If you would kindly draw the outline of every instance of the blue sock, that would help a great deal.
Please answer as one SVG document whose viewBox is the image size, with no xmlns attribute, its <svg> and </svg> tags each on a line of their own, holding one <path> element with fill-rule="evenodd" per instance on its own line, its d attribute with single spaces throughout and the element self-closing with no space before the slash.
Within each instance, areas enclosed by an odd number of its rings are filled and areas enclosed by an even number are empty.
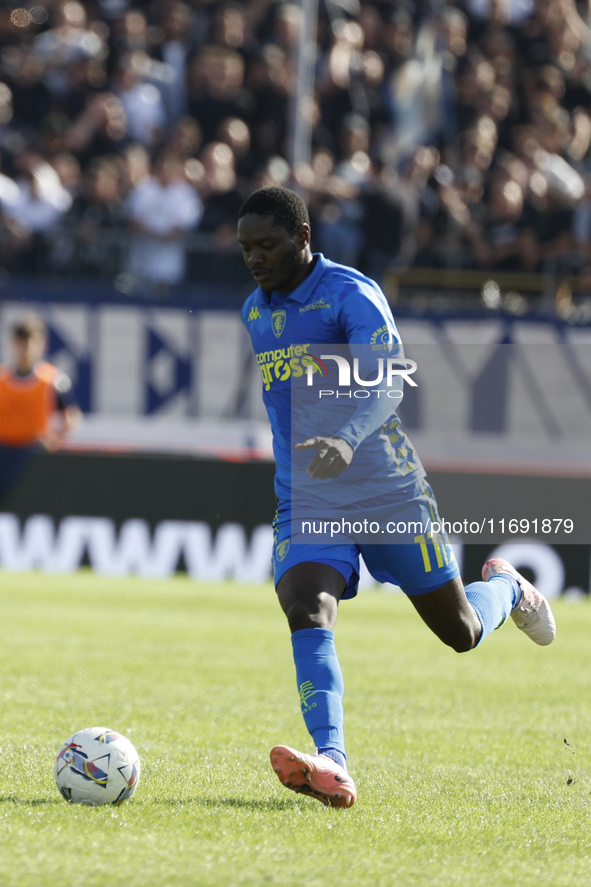
<svg viewBox="0 0 591 887">
<path fill-rule="evenodd" d="M 516 580 L 505 574 L 492 575 L 488 582 L 480 581 L 469 584 L 465 589 L 468 601 L 476 612 L 482 626 L 482 633 L 478 643 L 479 645 L 487 635 L 504 624 L 511 611 L 517 604 L 521 597 L 521 590 Z"/>
<path fill-rule="evenodd" d="M 346 758 L 344 754 L 340 751 L 336 749 L 328 747 L 329 748 L 318 748 L 318 753 L 323 754 L 327 756 L 340 765 L 343 769 L 347 770 L 346 762 Z"/>
<path fill-rule="evenodd" d="M 334 643 L 334 633 L 328 629 L 314 628 L 300 630 L 293 633 L 292 640 L 297 682 L 302 712 L 306 726 L 318 749 L 345 767 L 346 755 L 344 740 L 344 715 L 342 701 L 344 690 L 343 678 Z M 338 756 L 331 753 L 336 752 Z"/>
</svg>

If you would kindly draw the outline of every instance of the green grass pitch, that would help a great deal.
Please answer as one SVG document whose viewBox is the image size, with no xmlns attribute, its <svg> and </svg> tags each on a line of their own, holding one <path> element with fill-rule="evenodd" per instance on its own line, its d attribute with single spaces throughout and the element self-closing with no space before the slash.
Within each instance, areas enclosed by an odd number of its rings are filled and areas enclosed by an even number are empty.
<svg viewBox="0 0 591 887">
<path fill-rule="evenodd" d="M 509 622 L 473 653 L 457 655 L 431 635 L 402 595 L 367 593 L 342 605 L 336 636 L 346 682 L 346 720 L 350 768 L 358 784 L 359 801 L 351 811 L 333 810 L 283 789 L 268 764 L 268 750 L 279 741 L 312 750 L 299 713 L 288 633 L 271 587 L 196 584 L 183 577 L 164 582 L 105 579 L 84 571 L 70 577 L 2 574 L 0 600 L 0 884 L 4 887 L 219 887 L 281 885 L 288 887 L 358 887 L 563 887 L 588 884 L 591 878 L 591 709 L 589 648 L 591 604 L 556 602 L 558 637 L 552 648 L 537 648 Z M 64 803 L 53 782 L 53 759 L 63 740 L 78 728 L 102 724 L 127 734 L 139 750 L 144 772 L 135 797 L 120 808 L 84 808 Z"/>
</svg>

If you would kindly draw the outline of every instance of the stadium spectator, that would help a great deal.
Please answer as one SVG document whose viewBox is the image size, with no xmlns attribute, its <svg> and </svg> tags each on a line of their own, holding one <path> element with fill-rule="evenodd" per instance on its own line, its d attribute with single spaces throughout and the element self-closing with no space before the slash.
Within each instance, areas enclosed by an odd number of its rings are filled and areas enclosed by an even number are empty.
<svg viewBox="0 0 591 887">
<path fill-rule="evenodd" d="M 28 315 L 15 324 L 12 331 L 13 362 L 0 368 L 0 498 L 4 497 L 19 479 L 36 450 L 41 447 L 51 451 L 58 449 L 63 439 L 80 421 L 81 413 L 74 400 L 71 381 L 63 372 L 43 360 L 47 340 L 45 326 L 37 315 Z"/>
<path fill-rule="evenodd" d="M 202 135 L 201 128 L 195 119 L 187 116 L 179 119 L 171 130 L 166 143 L 166 152 L 178 157 L 183 160 L 186 160 L 197 155 L 202 144 Z"/>
<path fill-rule="evenodd" d="M 186 181 L 182 162 L 174 156 L 164 154 L 155 164 L 151 175 L 141 179 L 132 189 L 127 199 L 125 210 L 131 235 L 131 241 L 127 270 L 134 278 L 155 285 L 160 293 L 165 293 L 167 288 L 180 283 L 185 276 L 186 258 L 185 238 L 187 233 L 197 227 L 203 212 L 202 204 L 194 188 Z"/>
<path fill-rule="evenodd" d="M 123 225 L 125 218 L 122 205 L 121 166 L 117 157 L 107 155 L 93 159 L 84 177 L 82 193 L 76 197 L 70 210 L 64 220 L 64 228 L 68 236 L 62 237 L 54 252 L 54 264 L 62 267 L 66 265 L 76 274 L 95 277 L 102 276 L 110 265 L 113 278 L 119 269 L 115 261 L 120 257 L 112 241 L 107 243 L 102 235 L 105 231 L 115 231 L 115 238 Z"/>
<path fill-rule="evenodd" d="M 217 132 L 217 139 L 230 147 L 234 156 L 236 164 L 236 172 L 246 188 L 248 187 L 248 178 L 252 175 L 255 165 L 255 158 L 251 148 L 251 136 L 249 128 L 245 122 L 239 118 L 228 117 L 222 121 Z"/>
<path fill-rule="evenodd" d="M 14 45 L 4 49 L 2 60 L 2 69 L 12 95 L 12 124 L 18 130 L 24 130 L 31 135 L 42 125 L 51 109 L 52 96 L 49 90 L 43 81 L 44 65 L 43 59 L 29 46 Z M 6 125 L 9 121 L 4 119 L 1 125 Z"/>
<path fill-rule="evenodd" d="M 33 45 L 35 55 L 44 62 L 44 80 L 47 87 L 54 96 L 67 96 L 71 89 L 68 74 L 69 67 L 85 60 L 100 60 L 106 56 L 107 50 L 104 42 L 96 28 L 92 29 L 88 25 L 86 8 L 76 0 L 62 0 L 54 6 L 54 27 L 42 33 L 35 38 Z"/>
<path fill-rule="evenodd" d="M 144 147 L 138 144 L 130 144 L 122 151 L 122 182 L 124 195 L 127 196 L 141 181 L 149 176 L 151 171 L 150 158 L 148 153 Z"/>
<path fill-rule="evenodd" d="M 272 32 L 270 41 L 278 46 L 285 52 L 287 57 L 291 57 L 293 50 L 297 45 L 300 36 L 302 24 L 302 8 L 295 3 L 287 2 L 278 4 L 275 8 Z"/>
<path fill-rule="evenodd" d="M 323 112 L 330 128 L 334 128 L 345 114 L 355 111 L 368 117 L 368 110 L 363 91 L 363 48 L 365 36 L 362 27 L 356 22 L 340 20 L 334 25 L 335 41 L 320 61 L 318 73 L 317 88 L 321 96 Z"/>
<path fill-rule="evenodd" d="M 160 24 L 164 34 L 164 38 L 158 49 L 158 54 L 163 62 L 168 66 L 168 75 L 160 87 L 168 124 L 172 126 L 188 112 L 188 100 L 186 71 L 187 61 L 192 49 L 192 38 L 191 33 L 192 15 L 190 7 L 179 0 L 169 0 L 162 9 Z"/>
<path fill-rule="evenodd" d="M 291 171 L 288 163 L 280 156 L 270 158 L 261 166 L 256 170 L 253 178 L 252 183 L 255 188 L 269 187 L 273 186 L 282 187 L 287 187 L 290 177 Z"/>
<path fill-rule="evenodd" d="M 221 123 L 228 117 L 236 117 L 248 121 L 252 108 L 253 98 L 244 87 L 245 65 L 242 57 L 237 51 L 215 46 L 205 46 L 192 61 L 189 84 L 189 104 L 192 116 L 198 120 L 203 132 L 204 141 L 208 142 L 213 140 Z"/>
<path fill-rule="evenodd" d="M 147 17 L 142 10 L 135 8 L 127 10 L 114 21 L 110 27 L 109 46 L 111 68 L 113 61 L 117 61 L 122 54 L 137 51 L 149 52 L 150 46 L 150 36 Z"/>
<path fill-rule="evenodd" d="M 254 100 L 251 125 L 252 144 L 255 155 L 260 161 L 282 153 L 286 137 L 289 102 L 292 86 L 292 69 L 285 51 L 275 44 L 270 43 L 263 46 L 250 62 L 247 72 L 246 87 Z"/>
<path fill-rule="evenodd" d="M 127 134 L 132 140 L 151 148 L 159 142 L 164 131 L 167 117 L 161 93 L 155 84 L 148 79 L 151 67 L 150 59 L 144 52 L 136 51 L 122 58 L 114 80 L 116 93 L 120 100 L 127 118 Z"/>
<path fill-rule="evenodd" d="M 215 6 L 212 12 L 210 31 L 210 43 L 238 51 L 245 56 L 248 40 L 248 33 L 247 10 L 240 4 L 231 0 L 227 0 Z"/>
<path fill-rule="evenodd" d="M 78 196 L 81 190 L 81 181 L 82 177 L 80 164 L 75 155 L 70 152 L 63 151 L 52 157 L 51 161 L 51 165 L 56 172 L 62 186 L 68 193 L 72 199 Z"/>
<path fill-rule="evenodd" d="M 69 193 L 63 187 L 55 170 L 45 160 L 33 155 L 21 158 L 22 171 L 16 182 L 16 191 L 10 188 L 10 193 L 6 193 L 3 208 L 4 217 L 12 223 L 15 238 L 13 242 L 14 252 L 11 263 L 12 269 L 25 272 L 40 271 L 46 269 L 51 235 L 57 222 L 63 218 L 71 205 L 72 199 Z"/>
<path fill-rule="evenodd" d="M 416 237 L 420 208 L 418 189 L 409 178 L 400 175 L 376 161 L 371 166 L 371 176 L 362 191 L 361 202 L 363 214 L 360 227 L 363 234 L 361 266 L 365 273 L 380 282 L 388 268 L 404 269 L 410 265 L 416 253 Z"/>
<path fill-rule="evenodd" d="M 204 202 L 204 210 L 200 230 L 214 235 L 219 248 L 226 248 L 235 243 L 237 213 L 243 201 L 243 195 L 239 193 L 234 154 L 227 144 L 220 142 L 210 142 L 199 155 L 204 171 L 204 176 L 200 190 L 201 197 Z"/>
<path fill-rule="evenodd" d="M 370 177 L 371 165 L 368 154 L 370 135 L 370 125 L 362 115 L 353 112 L 344 116 L 340 127 L 338 144 L 340 153 L 340 159 L 326 185 L 325 199 L 321 209 L 316 209 L 318 221 L 317 226 L 318 241 L 320 248 L 330 260 L 355 266 L 358 265 L 364 237 L 362 226 L 364 208 L 360 193 Z"/>
<path fill-rule="evenodd" d="M 116 152 L 126 145 L 128 123 L 125 110 L 121 101 L 114 93 L 102 92 L 91 97 L 81 114 L 66 127 L 61 140 L 63 147 L 79 157 L 83 166 L 87 164 L 95 157 Z"/>
</svg>

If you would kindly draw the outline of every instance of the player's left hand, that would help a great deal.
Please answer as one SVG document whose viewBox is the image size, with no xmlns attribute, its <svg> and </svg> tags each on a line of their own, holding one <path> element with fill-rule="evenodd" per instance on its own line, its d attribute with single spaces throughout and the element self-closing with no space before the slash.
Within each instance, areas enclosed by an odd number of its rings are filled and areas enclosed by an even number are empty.
<svg viewBox="0 0 591 887">
<path fill-rule="evenodd" d="M 56 452 L 60 447 L 62 441 L 62 437 L 52 429 L 48 429 L 42 437 L 40 437 L 38 442 L 49 452 Z"/>
<path fill-rule="evenodd" d="M 310 448 L 314 448 L 318 451 L 307 468 L 307 474 L 316 479 L 336 478 L 350 465 L 354 454 L 354 451 L 350 444 L 338 437 L 322 437 L 318 436 L 297 444 L 294 447 L 301 450 Z"/>
</svg>

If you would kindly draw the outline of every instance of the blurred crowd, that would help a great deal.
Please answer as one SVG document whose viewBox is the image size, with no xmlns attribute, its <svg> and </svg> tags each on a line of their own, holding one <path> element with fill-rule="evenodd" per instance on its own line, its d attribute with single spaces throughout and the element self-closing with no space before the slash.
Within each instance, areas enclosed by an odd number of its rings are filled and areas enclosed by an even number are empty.
<svg viewBox="0 0 591 887">
<path fill-rule="evenodd" d="M 379 279 L 387 267 L 425 266 L 591 275 L 591 19 L 587 4 L 568 0 L 404 0 L 321 0 L 318 23 L 315 96 L 298 113 L 308 115 L 312 132 L 311 162 L 289 167 L 289 124 L 297 45 L 302 27 L 302 7 L 287 0 L 108 0 L 3 0 L 0 10 L 0 266 L 10 271 L 104 276 L 106 268 L 155 285 L 174 286 L 186 279 L 188 235 L 208 234 L 215 250 L 234 250 L 236 216 L 242 201 L 255 188 L 268 185 L 297 186 L 307 196 L 313 221 L 314 246 L 334 260 L 354 265 Z"/>
</svg>

